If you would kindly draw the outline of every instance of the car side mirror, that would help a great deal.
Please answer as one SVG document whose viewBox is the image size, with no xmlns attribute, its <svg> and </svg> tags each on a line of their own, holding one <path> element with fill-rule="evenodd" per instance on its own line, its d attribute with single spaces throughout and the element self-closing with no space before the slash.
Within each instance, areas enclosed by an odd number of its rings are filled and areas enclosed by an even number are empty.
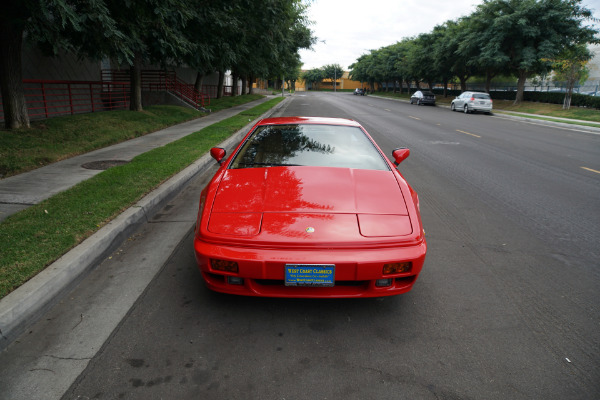
<svg viewBox="0 0 600 400">
<path fill-rule="evenodd" d="M 226 154 L 226 150 L 222 148 L 215 147 L 210 149 L 210 155 L 220 164 L 221 164 Z"/>
<path fill-rule="evenodd" d="M 394 164 L 397 166 L 403 161 L 410 155 L 410 150 L 407 148 L 397 148 L 399 149 L 395 149 L 392 153 L 392 155 L 395 161 Z"/>
</svg>

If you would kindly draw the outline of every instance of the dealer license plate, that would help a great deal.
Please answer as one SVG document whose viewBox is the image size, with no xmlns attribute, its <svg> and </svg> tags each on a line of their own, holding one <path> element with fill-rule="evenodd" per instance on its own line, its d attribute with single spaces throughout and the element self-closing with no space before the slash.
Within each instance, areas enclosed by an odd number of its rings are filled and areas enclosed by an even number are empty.
<svg viewBox="0 0 600 400">
<path fill-rule="evenodd" d="M 335 265 L 321 265 L 323 264 L 316 265 L 312 264 L 308 265 L 304 264 L 285 264 L 285 286 L 300 286 L 323 287 L 330 287 L 334 286 L 334 279 Z"/>
</svg>

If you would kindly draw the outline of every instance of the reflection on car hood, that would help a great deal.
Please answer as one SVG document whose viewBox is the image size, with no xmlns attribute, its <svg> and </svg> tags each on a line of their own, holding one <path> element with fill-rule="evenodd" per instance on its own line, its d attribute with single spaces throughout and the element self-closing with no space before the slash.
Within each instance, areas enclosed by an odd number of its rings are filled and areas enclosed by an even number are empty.
<svg viewBox="0 0 600 400">
<path fill-rule="evenodd" d="M 402 193 L 393 173 L 389 171 L 381 171 L 338 168 L 302 167 L 272 167 L 268 168 L 252 168 L 228 170 L 220 183 L 211 212 L 290 212 L 313 213 L 351 213 L 409 215 L 407 210 Z"/>
<path fill-rule="evenodd" d="M 414 232 L 401 190 L 392 171 L 365 170 L 341 168 L 292 167 L 229 169 L 221 181 L 212 207 L 208 231 L 215 234 L 239 237 L 255 237 L 254 244 L 280 243 L 284 242 L 291 245 L 314 243 L 349 246 L 353 243 L 361 243 L 367 238 L 389 238 L 408 235 Z"/>
</svg>

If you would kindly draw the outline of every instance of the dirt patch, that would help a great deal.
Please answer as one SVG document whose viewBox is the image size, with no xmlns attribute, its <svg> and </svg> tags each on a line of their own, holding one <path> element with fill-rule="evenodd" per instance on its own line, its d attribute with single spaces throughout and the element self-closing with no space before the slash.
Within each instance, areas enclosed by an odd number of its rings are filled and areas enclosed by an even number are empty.
<svg viewBox="0 0 600 400">
<path fill-rule="evenodd" d="M 130 161 L 120 160 L 102 160 L 98 161 L 95 161 L 87 163 L 81 165 L 83 168 L 97 170 L 105 170 L 115 166 L 123 165 L 128 163 Z"/>
</svg>

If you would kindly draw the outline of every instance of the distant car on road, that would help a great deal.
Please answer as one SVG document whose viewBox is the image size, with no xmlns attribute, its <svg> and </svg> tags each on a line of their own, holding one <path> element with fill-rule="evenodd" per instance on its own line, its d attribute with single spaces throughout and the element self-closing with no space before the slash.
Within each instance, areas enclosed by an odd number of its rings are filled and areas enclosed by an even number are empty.
<svg viewBox="0 0 600 400">
<path fill-rule="evenodd" d="M 427 104 L 435 105 L 435 97 L 434 93 L 427 91 L 417 91 L 411 96 L 410 100 L 410 104 L 424 105 Z"/>
<path fill-rule="evenodd" d="M 451 111 L 462 111 L 465 113 L 474 113 L 478 111 L 484 112 L 489 115 L 492 112 L 493 102 L 489 94 L 484 92 L 475 92 L 467 91 L 456 97 L 451 103 Z"/>
<path fill-rule="evenodd" d="M 363 95 L 365 94 L 364 90 L 360 88 L 356 88 L 354 92 L 354 95 Z"/>
<path fill-rule="evenodd" d="M 208 288 L 218 292 L 250 296 L 310 298 L 354 298 L 398 295 L 410 291 L 423 267 L 426 251 L 426 245 L 417 195 L 395 167 L 411 153 L 406 147 L 392 151 L 393 163 L 387 158 L 360 124 L 349 119 L 305 117 L 281 117 L 259 120 L 228 159 L 223 148 L 213 148 L 210 152 L 221 167 L 201 194 L 194 239 L 195 258 Z"/>
</svg>

